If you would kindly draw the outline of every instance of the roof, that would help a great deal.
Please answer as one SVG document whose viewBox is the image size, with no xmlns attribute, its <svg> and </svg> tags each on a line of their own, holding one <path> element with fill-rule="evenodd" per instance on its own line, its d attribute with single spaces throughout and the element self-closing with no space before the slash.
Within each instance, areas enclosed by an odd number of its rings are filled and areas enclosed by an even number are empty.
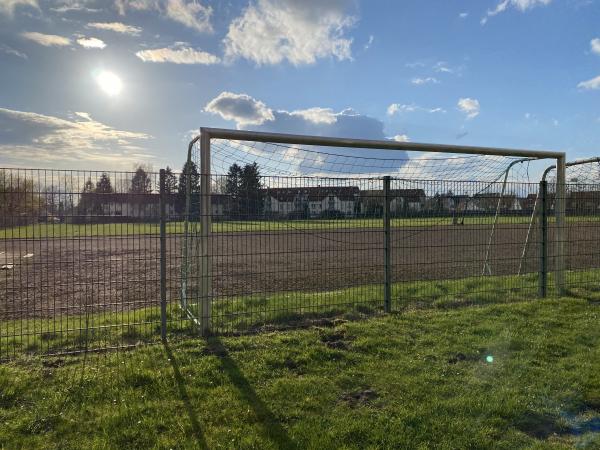
<svg viewBox="0 0 600 450">
<path fill-rule="evenodd" d="M 305 198 L 309 201 L 321 201 L 329 196 L 334 196 L 341 200 L 354 200 L 360 192 L 358 186 L 330 187 L 324 187 L 319 186 L 315 187 L 281 188 L 269 188 L 262 190 L 268 195 L 282 202 L 293 202 L 297 197 L 301 196 Z"/>
</svg>

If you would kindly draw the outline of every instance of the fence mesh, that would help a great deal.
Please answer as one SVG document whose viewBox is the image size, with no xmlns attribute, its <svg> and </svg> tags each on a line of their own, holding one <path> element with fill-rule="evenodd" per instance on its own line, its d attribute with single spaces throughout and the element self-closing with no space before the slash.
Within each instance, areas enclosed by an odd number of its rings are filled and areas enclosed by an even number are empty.
<svg viewBox="0 0 600 450">
<path fill-rule="evenodd" d="M 330 321 L 414 308 L 446 308 L 536 298 L 543 278 L 550 293 L 556 263 L 555 181 L 550 173 L 543 203 L 540 199 L 539 171 L 530 170 L 532 162 L 515 158 L 419 157 L 416 161 L 391 152 L 367 160 L 340 154 L 330 149 L 307 149 L 254 144 L 254 150 L 243 149 L 241 157 L 220 152 L 218 145 L 235 153 L 242 144 L 220 140 L 213 154 L 210 197 L 201 190 L 197 155 L 181 174 L 166 173 L 159 193 L 159 173 L 149 170 L 122 172 L 14 169 L 0 169 L 0 360 L 24 353 L 63 353 L 128 347 L 161 339 L 161 287 L 166 307 L 164 316 L 170 337 L 194 333 L 206 323 L 213 333 L 241 333 Z M 576 177 L 567 175 L 566 281 L 571 294 L 588 296 L 600 290 L 600 183 L 595 183 L 593 166 L 586 177 L 581 166 Z"/>
<path fill-rule="evenodd" d="M 3 169 L 0 175 L 0 359 L 6 359 L 18 353 L 61 353 L 131 346 L 156 339 L 160 324 L 159 298 L 160 270 L 158 174 L 153 172 L 115 172 Z M 174 191 L 167 201 L 170 221 L 167 248 L 169 299 L 178 299 L 181 224 L 181 197 Z M 173 330 L 184 328 L 188 325 L 173 308 L 169 307 L 168 314 Z"/>
</svg>

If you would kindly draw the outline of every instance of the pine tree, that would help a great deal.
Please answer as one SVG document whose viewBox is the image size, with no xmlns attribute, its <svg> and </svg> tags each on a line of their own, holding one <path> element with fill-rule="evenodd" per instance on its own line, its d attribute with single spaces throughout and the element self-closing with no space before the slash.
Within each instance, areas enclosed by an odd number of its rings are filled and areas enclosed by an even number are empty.
<svg viewBox="0 0 600 450">
<path fill-rule="evenodd" d="M 200 176 L 194 161 L 189 161 L 184 164 L 182 171 L 179 177 L 178 190 L 178 202 L 177 209 L 180 213 L 185 211 L 187 186 L 188 173 L 189 171 L 190 183 L 190 188 L 192 196 L 191 203 L 191 209 L 190 213 L 193 217 L 199 213 L 199 206 L 200 198 L 199 200 L 200 186 Z"/>
<path fill-rule="evenodd" d="M 95 193 L 99 193 L 104 194 L 113 192 L 112 184 L 111 183 L 110 178 L 106 172 L 104 172 L 100 177 L 96 185 Z"/>
<path fill-rule="evenodd" d="M 143 167 L 140 164 L 137 168 L 131 181 L 131 185 L 128 192 L 141 194 L 146 193 L 150 193 L 152 189 L 152 185 L 151 180 L 149 175 Z"/>
<path fill-rule="evenodd" d="M 177 190 L 177 179 L 172 169 L 168 166 L 167 166 L 165 170 L 165 192 L 168 194 L 172 194 L 176 192 Z"/>
</svg>

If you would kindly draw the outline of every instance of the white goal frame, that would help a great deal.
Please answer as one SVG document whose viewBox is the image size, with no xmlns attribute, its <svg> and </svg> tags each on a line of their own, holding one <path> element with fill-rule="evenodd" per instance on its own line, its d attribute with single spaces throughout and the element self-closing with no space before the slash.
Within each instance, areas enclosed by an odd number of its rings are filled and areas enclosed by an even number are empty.
<svg viewBox="0 0 600 450">
<path fill-rule="evenodd" d="M 183 255 L 182 272 L 181 305 L 188 316 L 197 324 L 202 335 L 210 335 L 212 293 L 210 284 L 211 274 L 211 263 L 209 255 L 209 241 L 211 233 L 211 144 L 212 139 L 221 139 L 256 142 L 381 150 L 397 150 L 411 152 L 427 152 L 517 157 L 533 159 L 555 159 L 557 170 L 557 192 L 555 209 L 557 229 L 556 240 L 556 251 L 555 280 L 558 293 L 564 293 L 564 241 L 565 219 L 565 152 L 500 148 L 405 142 L 389 140 L 373 140 L 274 133 L 202 127 L 198 135 L 189 143 L 187 156 L 188 170 L 193 160 L 193 151 L 195 144 L 200 143 L 200 165 L 199 169 L 200 181 L 200 240 L 199 251 L 201 278 L 197 315 L 189 311 L 186 285 L 188 277 L 188 237 L 191 208 L 191 176 L 187 176 Z"/>
</svg>

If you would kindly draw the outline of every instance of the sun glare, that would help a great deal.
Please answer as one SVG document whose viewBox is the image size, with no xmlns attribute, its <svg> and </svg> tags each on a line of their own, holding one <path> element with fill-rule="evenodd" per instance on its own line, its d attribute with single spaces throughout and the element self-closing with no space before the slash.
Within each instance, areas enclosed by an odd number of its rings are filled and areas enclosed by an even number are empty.
<svg viewBox="0 0 600 450">
<path fill-rule="evenodd" d="M 114 97 L 119 95 L 121 91 L 123 86 L 121 80 L 118 76 L 111 72 L 107 71 L 101 71 L 96 77 L 96 81 L 102 90 L 109 96 Z"/>
</svg>

